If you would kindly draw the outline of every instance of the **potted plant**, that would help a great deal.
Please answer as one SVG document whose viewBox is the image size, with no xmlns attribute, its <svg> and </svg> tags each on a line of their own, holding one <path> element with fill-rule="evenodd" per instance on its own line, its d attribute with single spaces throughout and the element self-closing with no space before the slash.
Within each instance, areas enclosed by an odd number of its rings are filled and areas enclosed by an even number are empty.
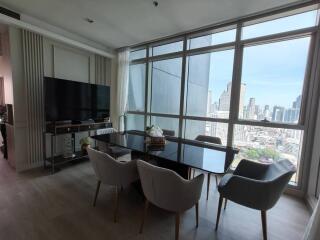
<svg viewBox="0 0 320 240">
<path fill-rule="evenodd" d="M 81 151 L 82 149 L 83 153 L 86 153 L 87 151 L 87 147 L 90 147 L 91 142 L 90 137 L 85 137 L 80 140 L 81 147 Z"/>
</svg>

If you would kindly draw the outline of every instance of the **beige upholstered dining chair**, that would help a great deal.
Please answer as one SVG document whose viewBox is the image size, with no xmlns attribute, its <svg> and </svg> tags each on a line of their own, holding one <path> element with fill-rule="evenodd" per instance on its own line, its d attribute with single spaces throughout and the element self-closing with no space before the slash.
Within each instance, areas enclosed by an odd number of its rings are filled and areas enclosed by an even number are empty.
<svg viewBox="0 0 320 240">
<path fill-rule="evenodd" d="M 115 186 L 115 199 L 114 218 L 114 222 L 117 222 L 118 209 L 119 201 L 119 189 L 125 187 L 129 185 L 133 182 L 139 179 L 137 170 L 136 161 L 132 160 L 127 162 L 123 162 L 116 160 L 112 157 L 106 153 L 90 148 L 88 148 L 87 151 L 98 181 L 95 195 L 93 205 L 95 207 L 101 183 L 109 185 Z"/>
<path fill-rule="evenodd" d="M 171 170 L 155 166 L 141 160 L 138 160 L 137 164 L 143 191 L 146 198 L 144 212 L 140 228 L 140 233 L 142 233 L 145 220 L 148 208 L 149 202 L 158 207 L 176 214 L 175 239 L 179 238 L 180 213 L 195 206 L 196 212 L 196 225 L 198 228 L 198 202 L 201 196 L 201 191 L 204 178 L 204 175 L 202 174 L 191 180 L 187 180 L 178 175 L 177 173 Z"/>
</svg>

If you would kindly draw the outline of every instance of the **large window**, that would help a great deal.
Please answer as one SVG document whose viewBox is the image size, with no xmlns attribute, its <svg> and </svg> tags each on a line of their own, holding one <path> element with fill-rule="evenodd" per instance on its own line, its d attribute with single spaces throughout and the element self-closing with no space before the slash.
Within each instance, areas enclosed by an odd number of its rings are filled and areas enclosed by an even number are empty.
<svg viewBox="0 0 320 240">
<path fill-rule="evenodd" d="M 182 58 L 173 58 L 175 59 L 170 59 L 152 62 L 150 65 L 151 67 L 151 80 L 150 84 L 151 90 L 151 113 L 179 114 L 180 106 L 180 98 L 181 78 L 181 74 Z"/>
<path fill-rule="evenodd" d="M 284 17 L 282 17 L 272 20 L 260 22 L 261 23 L 252 24 L 252 22 L 248 22 L 244 25 L 249 25 L 242 28 L 242 39 L 246 39 L 258 37 L 290 31 L 298 30 L 301 29 L 314 26 L 317 24 L 317 17 L 318 11 L 314 10 L 312 11 L 305 12 L 298 14 L 291 15 Z"/>
<path fill-rule="evenodd" d="M 168 130 L 175 134 L 172 134 L 177 137 L 178 136 L 179 128 L 179 119 L 175 118 L 162 117 L 156 116 L 151 116 L 150 123 L 150 125 L 156 125 L 160 127 L 160 128 L 164 130 Z"/>
<path fill-rule="evenodd" d="M 145 106 L 145 75 L 146 71 L 145 68 L 145 64 L 134 64 L 136 65 L 131 65 L 129 71 L 129 75 L 128 96 L 128 110 L 131 111 L 135 111 L 144 112 Z"/>
<path fill-rule="evenodd" d="M 190 116 L 196 116 L 218 118 L 229 118 L 232 76 L 233 70 L 234 50 L 217 51 L 210 53 L 189 56 L 187 59 L 187 71 L 186 94 L 185 115 Z"/>
<path fill-rule="evenodd" d="M 179 42 L 175 42 L 161 45 L 152 46 L 150 49 L 150 56 L 154 56 L 166 54 L 175 52 L 182 51 L 183 49 L 183 41 L 177 41 Z"/>
<path fill-rule="evenodd" d="M 223 145 L 227 145 L 228 128 L 228 124 L 226 123 L 210 121 L 189 120 L 186 119 L 184 122 L 183 131 L 183 137 L 187 139 L 192 139 L 190 140 L 196 139 L 197 136 L 202 135 L 211 136 L 220 138 Z"/>
<path fill-rule="evenodd" d="M 236 37 L 236 29 L 234 28 L 230 30 L 228 30 L 214 31 L 214 33 L 198 36 L 193 36 L 188 39 L 188 49 L 192 49 L 210 46 L 228 43 L 230 42 L 234 42 Z"/>
<path fill-rule="evenodd" d="M 276 122 L 298 123 L 301 104 L 301 99 L 304 82 L 308 53 L 310 42 L 310 37 L 305 37 L 296 39 L 245 47 L 243 55 L 242 82 L 245 88 L 241 94 L 241 98 L 239 102 L 243 103 L 239 108 L 239 118 L 254 120 L 264 120 Z"/>
<path fill-rule="evenodd" d="M 247 159 L 260 162 L 266 163 L 270 163 L 284 159 L 288 159 L 297 166 L 299 166 L 299 162 L 301 150 L 301 144 L 303 136 L 303 131 L 294 129 L 278 128 L 263 127 L 259 126 L 241 125 L 236 125 L 234 133 L 234 144 L 240 149 L 240 153 L 236 157 L 234 164 L 235 166 L 242 159 Z M 298 179 L 296 174 L 292 180 L 295 181 Z"/>
<path fill-rule="evenodd" d="M 182 138 L 194 139 L 199 135 L 219 137 L 224 145 L 238 147 L 241 152 L 235 157 L 234 166 L 243 158 L 265 163 L 287 159 L 297 166 L 298 171 L 291 181 L 299 185 L 301 178 L 300 168 L 303 163 L 304 148 L 307 137 L 308 119 L 316 110 L 310 105 L 316 94 L 311 94 L 315 79 L 310 79 L 312 68 L 311 69 L 315 38 L 318 28 L 317 16 L 318 12 L 317 6 L 312 5 L 299 9 L 292 9 L 288 12 L 279 12 L 275 15 L 263 15 L 263 18 L 252 18 L 235 22 L 231 24 L 186 34 L 182 36 L 140 46 L 132 51 L 128 103 L 130 128 L 144 129 L 148 125 L 155 124 L 166 130 L 174 131 L 174 135 Z"/>
<path fill-rule="evenodd" d="M 134 114 L 127 114 L 126 121 L 126 130 L 137 130 L 144 131 L 144 115 Z"/>
</svg>

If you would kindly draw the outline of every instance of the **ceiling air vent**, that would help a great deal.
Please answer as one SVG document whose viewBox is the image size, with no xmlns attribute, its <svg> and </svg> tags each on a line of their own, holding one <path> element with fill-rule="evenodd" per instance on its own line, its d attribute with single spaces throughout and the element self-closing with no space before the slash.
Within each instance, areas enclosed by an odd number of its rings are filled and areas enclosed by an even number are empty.
<svg viewBox="0 0 320 240">
<path fill-rule="evenodd" d="M 5 8 L 0 6 L 0 14 L 3 14 L 10 17 L 20 20 L 20 14 L 17 13 Z"/>
</svg>

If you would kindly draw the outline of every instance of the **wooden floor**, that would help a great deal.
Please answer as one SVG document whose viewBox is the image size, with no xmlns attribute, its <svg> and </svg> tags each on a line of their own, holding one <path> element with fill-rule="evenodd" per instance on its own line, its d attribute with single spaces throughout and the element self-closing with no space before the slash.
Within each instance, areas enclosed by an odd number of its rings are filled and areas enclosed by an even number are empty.
<svg viewBox="0 0 320 240">
<path fill-rule="evenodd" d="M 49 175 L 49 171 L 39 170 L 17 175 L 8 165 L 6 161 L 0 158 L 0 239 L 7 240 L 87 240 L 130 239 L 161 240 L 174 239 L 174 216 L 155 207 L 151 207 L 147 217 L 144 234 L 138 234 L 141 213 L 143 206 L 143 199 L 134 188 L 125 189 L 121 194 L 119 213 L 119 223 L 113 223 L 112 219 L 113 197 L 113 188 L 108 186 L 102 186 L 96 208 L 91 207 L 96 184 L 94 172 L 89 162 L 85 162 L 68 167 L 53 175 Z M 182 215 L 180 239 L 190 239 L 253 240 L 262 239 L 262 233 L 259 212 L 229 202 L 227 209 L 222 212 L 219 230 L 215 232 L 214 227 L 218 202 L 218 194 L 213 183 L 209 201 L 205 201 L 205 184 L 200 203 L 200 217 L 199 228 L 195 229 L 195 210 L 191 209 Z M 268 232 L 270 240 L 300 240 L 309 217 L 309 213 L 303 202 L 288 196 L 283 196 L 275 207 L 268 213 Z"/>
</svg>

